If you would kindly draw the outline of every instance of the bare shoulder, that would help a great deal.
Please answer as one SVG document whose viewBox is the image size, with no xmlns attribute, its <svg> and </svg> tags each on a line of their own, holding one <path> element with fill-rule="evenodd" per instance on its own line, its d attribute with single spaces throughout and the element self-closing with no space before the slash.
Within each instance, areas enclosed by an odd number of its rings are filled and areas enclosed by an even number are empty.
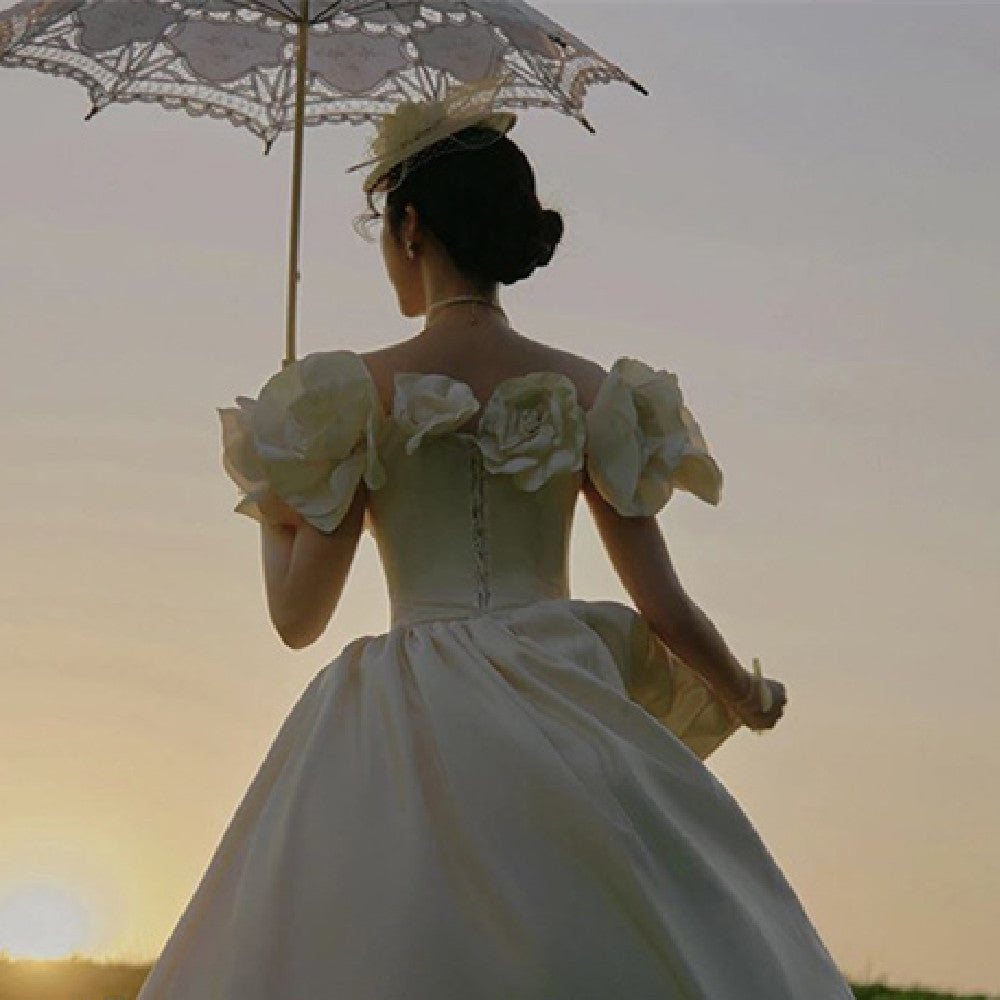
<svg viewBox="0 0 1000 1000">
<path fill-rule="evenodd" d="M 406 363 L 400 357 L 402 344 L 392 344 L 366 352 L 356 352 L 367 367 L 376 387 L 385 409 L 391 409 L 392 403 L 394 376 L 398 370 L 406 370 Z"/>
<path fill-rule="evenodd" d="M 359 354 L 371 373 L 384 403 L 390 406 L 395 374 L 402 371 L 434 371 L 461 379 L 474 388 L 481 398 L 486 398 L 493 385 L 507 377 L 538 371 L 554 371 L 565 375 L 575 384 L 580 405 L 588 409 L 608 371 L 599 364 L 585 357 L 529 338 L 513 330 L 488 344 L 480 343 L 477 350 L 470 351 L 467 344 L 457 340 L 456 346 L 431 349 L 417 338 L 389 344 L 383 347 Z"/>
<path fill-rule="evenodd" d="M 393 342 L 366 352 L 358 352 L 358 356 L 364 361 L 377 382 L 387 379 L 390 383 L 395 372 L 426 370 L 425 365 L 434 359 L 425 356 L 427 352 L 421 350 L 420 338 L 415 336 L 399 341 Z"/>
<path fill-rule="evenodd" d="M 577 396 L 581 406 L 588 409 L 607 374 L 607 370 L 599 363 L 581 355 L 540 343 L 532 342 L 545 360 L 539 362 L 536 367 L 540 369 L 559 372 L 567 376 L 577 387 Z"/>
<path fill-rule="evenodd" d="M 393 344 L 364 352 L 356 352 L 374 374 L 378 373 L 387 369 L 391 369 L 396 362 L 396 356 L 398 352 L 398 345 Z"/>
</svg>

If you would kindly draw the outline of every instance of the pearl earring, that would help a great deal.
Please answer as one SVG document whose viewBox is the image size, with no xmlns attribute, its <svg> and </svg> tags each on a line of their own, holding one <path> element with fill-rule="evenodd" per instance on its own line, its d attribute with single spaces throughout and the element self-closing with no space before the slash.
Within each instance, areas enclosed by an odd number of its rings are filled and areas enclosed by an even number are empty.
<svg viewBox="0 0 1000 1000">
<path fill-rule="evenodd" d="M 415 254 L 414 253 L 415 247 L 414 242 L 408 241 L 406 246 L 407 254 L 410 259 L 414 259 Z"/>
</svg>

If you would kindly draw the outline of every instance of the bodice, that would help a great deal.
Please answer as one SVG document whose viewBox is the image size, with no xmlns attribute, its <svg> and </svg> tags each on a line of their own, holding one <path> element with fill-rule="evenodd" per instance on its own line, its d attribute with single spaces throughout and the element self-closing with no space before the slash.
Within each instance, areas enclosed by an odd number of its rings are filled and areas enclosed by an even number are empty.
<svg viewBox="0 0 1000 1000">
<path fill-rule="evenodd" d="M 691 412 L 683 402 L 676 375 L 623 356 L 610 367 L 588 410 L 579 404 L 574 383 L 560 372 L 533 372 L 501 381 L 483 404 L 463 381 L 437 373 L 396 373 L 391 413 L 384 411 L 371 373 L 358 353 L 342 350 L 310 353 L 269 378 L 256 398 L 237 396 L 237 407 L 217 408 L 223 429 L 223 466 L 244 494 L 234 510 L 261 521 L 259 501 L 272 490 L 319 532 L 337 531 L 363 479 L 368 495 L 365 523 L 373 532 L 385 571 L 394 623 L 468 615 L 569 596 L 568 545 L 573 514 L 583 477 L 622 516 L 652 515 L 664 506 L 676 486 L 716 505 L 723 477 Z"/>
<path fill-rule="evenodd" d="M 385 444 L 382 455 L 386 473 L 385 485 L 369 494 L 367 522 L 374 535 L 386 579 L 393 625 L 428 619 L 459 617 L 472 613 L 523 605 L 539 600 L 569 596 L 568 549 L 574 508 L 583 474 L 556 475 L 535 491 L 520 490 L 509 477 L 489 473 L 474 434 L 447 434 L 429 439 L 411 454 L 407 454 L 401 434 Z"/>
</svg>

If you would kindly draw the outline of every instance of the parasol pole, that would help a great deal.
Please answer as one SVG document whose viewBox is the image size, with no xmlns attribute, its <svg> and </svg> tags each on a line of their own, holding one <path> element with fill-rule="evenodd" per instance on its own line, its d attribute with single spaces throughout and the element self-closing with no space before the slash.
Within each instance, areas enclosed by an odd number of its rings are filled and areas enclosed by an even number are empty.
<svg viewBox="0 0 1000 1000">
<path fill-rule="evenodd" d="M 295 360 L 295 333 L 298 283 L 300 275 L 298 270 L 303 148 L 304 116 L 309 25 L 309 0 L 301 0 L 301 9 L 297 35 L 298 44 L 295 107 L 291 214 L 290 249 L 287 301 L 286 348 L 282 366 L 286 367 Z"/>
</svg>

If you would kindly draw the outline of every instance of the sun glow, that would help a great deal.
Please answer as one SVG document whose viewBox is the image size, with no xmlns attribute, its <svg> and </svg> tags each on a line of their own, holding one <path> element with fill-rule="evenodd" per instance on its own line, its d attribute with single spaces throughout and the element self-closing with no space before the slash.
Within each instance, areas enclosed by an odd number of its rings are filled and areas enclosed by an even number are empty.
<svg viewBox="0 0 1000 1000">
<path fill-rule="evenodd" d="M 6 951 L 12 958 L 32 958 L 53 959 L 67 956 L 85 940 L 90 930 L 90 914 L 80 902 L 64 890 L 52 886 L 37 884 L 24 886 L 0 895 L 0 951 Z"/>
</svg>

